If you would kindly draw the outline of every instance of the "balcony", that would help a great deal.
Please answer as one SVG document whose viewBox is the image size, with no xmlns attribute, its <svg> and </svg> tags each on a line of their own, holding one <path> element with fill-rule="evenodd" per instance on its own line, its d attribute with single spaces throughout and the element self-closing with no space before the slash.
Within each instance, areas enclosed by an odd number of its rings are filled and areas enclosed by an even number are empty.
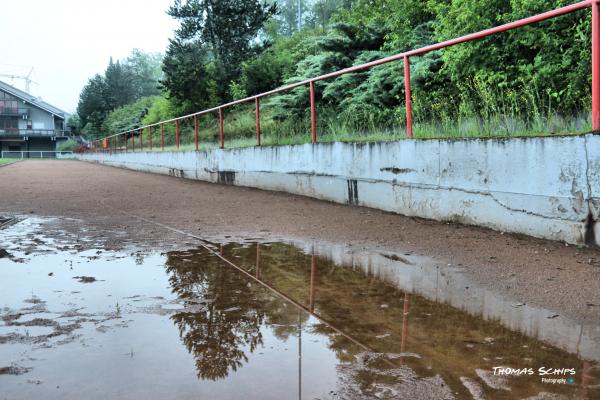
<svg viewBox="0 0 600 400">
<path fill-rule="evenodd" d="M 0 116 L 16 116 L 23 117 L 21 116 L 26 115 L 28 116 L 30 112 L 30 108 L 22 108 L 4 107 L 0 107 Z"/>
<path fill-rule="evenodd" d="M 27 137 L 56 137 L 54 138 L 69 137 L 73 135 L 70 131 L 54 129 L 20 129 L 4 128 L 0 128 L 0 138 L 4 137 L 17 138 L 21 139 Z"/>
</svg>

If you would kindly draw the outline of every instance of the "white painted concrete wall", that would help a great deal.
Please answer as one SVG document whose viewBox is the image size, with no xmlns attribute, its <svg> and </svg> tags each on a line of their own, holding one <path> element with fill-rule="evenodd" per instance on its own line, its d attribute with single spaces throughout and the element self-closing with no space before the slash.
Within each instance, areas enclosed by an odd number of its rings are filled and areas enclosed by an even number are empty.
<svg viewBox="0 0 600 400">
<path fill-rule="evenodd" d="M 111 154 L 87 154 L 79 156 L 83 160 L 100 162 L 109 165 L 194 179 L 281 191 L 337 202 L 371 207 L 405 215 L 484 226 L 494 229 L 573 243 L 594 243 L 600 246 L 600 224 L 588 223 L 598 219 L 600 207 L 600 135 L 587 135 L 568 137 L 443 140 L 409 140 L 369 143 L 328 143 L 187 152 L 146 152 Z"/>
</svg>

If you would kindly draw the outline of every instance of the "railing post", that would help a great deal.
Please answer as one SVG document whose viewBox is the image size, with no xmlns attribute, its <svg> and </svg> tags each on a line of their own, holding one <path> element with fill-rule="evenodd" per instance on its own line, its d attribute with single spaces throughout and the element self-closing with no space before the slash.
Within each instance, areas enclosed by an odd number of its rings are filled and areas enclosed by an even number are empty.
<svg viewBox="0 0 600 400">
<path fill-rule="evenodd" d="M 315 100 L 315 96 L 314 81 L 310 81 L 309 85 L 310 91 L 310 107 L 311 123 L 311 127 L 312 143 L 315 144 L 316 142 L 316 115 Z"/>
<path fill-rule="evenodd" d="M 164 124 L 162 123 L 160 124 L 161 132 L 161 151 L 164 151 Z"/>
<path fill-rule="evenodd" d="M 149 143 L 150 151 L 152 151 L 152 145 L 153 147 L 152 140 L 152 126 L 151 126 L 147 129 L 149 129 Z"/>
<path fill-rule="evenodd" d="M 135 152 L 135 131 L 133 130 L 131 131 L 132 135 L 132 152 Z"/>
<path fill-rule="evenodd" d="M 256 134 L 257 146 L 261 146 L 261 142 L 260 121 L 260 116 L 259 99 L 257 96 L 255 99 L 255 106 L 256 126 Z"/>
<path fill-rule="evenodd" d="M 125 141 L 125 151 L 127 154 L 128 150 L 128 137 L 127 133 L 124 133 L 125 139 L 124 137 Z"/>
<path fill-rule="evenodd" d="M 591 5 L 592 11 L 592 130 L 596 132 L 600 130 L 600 16 L 599 1 L 595 0 Z"/>
<path fill-rule="evenodd" d="M 222 108 L 219 108 L 219 120 L 220 140 L 220 148 L 223 149 L 224 147 L 224 139 L 223 120 L 223 115 Z"/>
<path fill-rule="evenodd" d="M 143 151 L 143 129 L 140 129 L 140 151 Z"/>
<path fill-rule="evenodd" d="M 403 310 L 401 338 L 400 351 L 405 352 L 406 343 L 408 339 L 408 322 L 409 308 L 410 296 L 408 292 L 405 292 L 403 304 Z"/>
<path fill-rule="evenodd" d="M 404 60 L 404 69 L 405 91 L 405 98 L 406 120 L 406 132 L 408 138 L 412 138 L 413 133 L 412 130 L 412 115 L 411 98 L 410 75 L 410 68 L 409 57 L 405 55 Z"/>
<path fill-rule="evenodd" d="M 198 116 L 196 115 L 194 115 L 194 130 L 195 146 L 195 150 L 198 151 L 199 144 L 199 140 L 198 133 L 199 135 L 198 128 Z"/>
<path fill-rule="evenodd" d="M 177 120 L 175 121 L 176 125 L 176 148 L 179 149 L 179 120 Z"/>
</svg>

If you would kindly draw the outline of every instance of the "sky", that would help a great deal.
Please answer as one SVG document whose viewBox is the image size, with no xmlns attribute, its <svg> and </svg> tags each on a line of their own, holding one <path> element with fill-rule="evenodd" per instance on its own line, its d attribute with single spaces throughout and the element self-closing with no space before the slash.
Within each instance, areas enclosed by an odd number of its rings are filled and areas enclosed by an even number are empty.
<svg viewBox="0 0 600 400">
<path fill-rule="evenodd" d="M 2 39 L 0 43 L 0 74 L 27 75 L 30 69 L 34 68 L 30 78 L 38 84 L 31 83 L 31 94 L 40 97 L 45 101 L 71 114 L 76 110 L 79 94 L 82 88 L 93 75 L 104 72 L 111 56 L 114 60 L 126 58 L 135 47 L 147 52 L 164 52 L 178 23 L 165 13 L 173 0 L 0 0 L 0 32 Z M 0 76 L 0 80 L 24 90 L 24 80 Z"/>
</svg>

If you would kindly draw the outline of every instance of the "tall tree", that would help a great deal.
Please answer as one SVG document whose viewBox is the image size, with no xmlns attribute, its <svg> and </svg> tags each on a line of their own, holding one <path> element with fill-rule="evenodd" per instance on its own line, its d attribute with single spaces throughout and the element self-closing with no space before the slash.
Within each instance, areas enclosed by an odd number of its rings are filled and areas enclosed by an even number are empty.
<svg viewBox="0 0 600 400">
<path fill-rule="evenodd" d="M 177 81 L 189 79 L 202 79 L 199 75 L 184 76 L 189 73 L 189 66 L 181 66 L 174 61 L 186 56 L 181 52 L 192 48 L 196 53 L 193 57 L 204 59 L 204 70 L 210 70 L 221 101 L 229 98 L 228 89 L 230 82 L 239 77 L 242 63 L 263 48 L 257 39 L 258 33 L 265 23 L 277 10 L 275 4 L 268 4 L 258 0 L 175 0 L 167 13 L 180 22 L 180 27 L 175 33 L 175 37 L 170 43 L 163 65 L 165 76 L 163 84 L 175 99 L 182 103 L 189 99 L 180 96 L 179 90 L 171 84 Z"/>
<path fill-rule="evenodd" d="M 110 110 L 132 102 L 136 100 L 138 91 L 135 84 L 134 74 L 131 69 L 126 65 L 122 65 L 119 61 L 113 63 L 112 56 L 105 72 L 106 94 L 106 100 Z"/>
<path fill-rule="evenodd" d="M 169 92 L 170 96 L 177 100 L 181 108 L 186 111 L 207 107 L 219 101 L 213 74 L 215 68 L 210 68 L 208 50 L 197 41 L 185 41 L 179 38 L 171 39 L 163 63 L 164 76 L 161 83 Z"/>
<path fill-rule="evenodd" d="M 80 118 L 80 125 L 84 133 L 91 136 L 99 135 L 106 117 L 112 110 L 134 102 L 143 97 L 160 94 L 159 81 L 162 75 L 161 66 L 162 54 L 147 53 L 134 49 L 129 57 L 123 62 L 118 61 L 114 62 L 112 56 L 103 75 L 98 74 L 91 78 L 81 92 L 77 112 Z"/>
<path fill-rule="evenodd" d="M 162 79 L 163 75 L 161 67 L 163 56 L 161 53 L 147 53 L 137 49 L 133 49 L 130 55 L 126 60 L 126 65 L 131 71 L 134 77 L 134 83 L 138 93 L 137 92 L 138 97 L 152 96 L 160 94 L 159 81 Z"/>
<path fill-rule="evenodd" d="M 276 19 L 279 23 L 279 30 L 282 35 L 289 36 L 302 29 L 304 25 L 305 19 L 310 7 L 309 1 L 305 0 L 279 0 L 279 11 Z"/>
<path fill-rule="evenodd" d="M 98 74 L 91 78 L 81 91 L 77 109 L 77 113 L 80 117 L 83 133 L 94 137 L 98 135 L 101 128 L 102 123 L 108 112 L 108 107 L 105 95 L 107 91 L 107 86 L 104 77 Z"/>
</svg>

